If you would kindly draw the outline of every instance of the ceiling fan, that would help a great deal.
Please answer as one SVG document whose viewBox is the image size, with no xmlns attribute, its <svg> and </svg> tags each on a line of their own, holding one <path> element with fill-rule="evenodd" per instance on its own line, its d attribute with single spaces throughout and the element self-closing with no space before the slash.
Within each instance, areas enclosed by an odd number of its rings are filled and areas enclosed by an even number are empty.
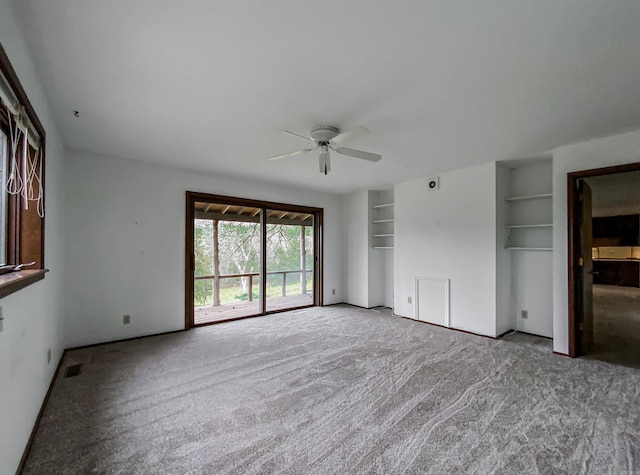
<svg viewBox="0 0 640 475">
<path fill-rule="evenodd" d="M 319 161 L 319 168 L 321 173 L 327 174 L 330 170 L 330 161 L 329 150 L 333 150 L 340 154 L 374 162 L 381 160 L 381 155 L 340 146 L 349 141 L 370 134 L 369 130 L 363 127 L 355 127 L 344 132 L 340 132 L 338 128 L 331 126 L 318 126 L 311 130 L 309 138 L 304 136 L 290 131 L 284 131 L 287 133 L 315 143 L 315 147 L 300 150 L 268 158 L 268 160 L 278 160 L 299 155 L 316 150 L 320 150 Z"/>
</svg>

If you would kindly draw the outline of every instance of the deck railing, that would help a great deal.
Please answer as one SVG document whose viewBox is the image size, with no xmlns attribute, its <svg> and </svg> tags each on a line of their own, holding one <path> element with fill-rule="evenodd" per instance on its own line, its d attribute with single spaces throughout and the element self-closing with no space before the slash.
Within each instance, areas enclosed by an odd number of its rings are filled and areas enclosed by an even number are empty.
<svg viewBox="0 0 640 475">
<path fill-rule="evenodd" d="M 248 298 L 249 302 L 253 300 L 253 277 L 260 276 L 260 273 L 247 273 L 243 274 L 238 274 L 222 275 L 218 276 L 218 280 L 236 278 L 248 278 L 249 282 L 248 289 L 249 287 Z M 287 276 L 289 274 L 302 274 L 303 270 L 299 269 L 297 270 L 279 271 L 267 272 L 266 275 L 282 275 L 281 290 L 283 297 L 286 296 Z M 306 282 L 310 273 L 313 277 L 313 270 L 307 270 L 305 274 L 306 279 L 304 279 L 304 283 L 301 287 L 302 294 L 307 294 Z M 212 275 L 208 275 L 206 276 L 196 276 L 194 280 L 214 280 L 215 282 L 216 277 Z"/>
</svg>

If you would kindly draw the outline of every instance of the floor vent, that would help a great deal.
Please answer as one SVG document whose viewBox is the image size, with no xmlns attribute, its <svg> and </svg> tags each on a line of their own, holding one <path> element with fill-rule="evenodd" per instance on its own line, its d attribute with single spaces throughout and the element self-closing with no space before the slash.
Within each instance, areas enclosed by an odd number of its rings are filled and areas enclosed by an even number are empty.
<svg viewBox="0 0 640 475">
<path fill-rule="evenodd" d="M 66 367 L 64 373 L 64 378 L 67 378 L 77 376 L 81 374 L 83 368 L 83 364 L 77 364 Z"/>
</svg>

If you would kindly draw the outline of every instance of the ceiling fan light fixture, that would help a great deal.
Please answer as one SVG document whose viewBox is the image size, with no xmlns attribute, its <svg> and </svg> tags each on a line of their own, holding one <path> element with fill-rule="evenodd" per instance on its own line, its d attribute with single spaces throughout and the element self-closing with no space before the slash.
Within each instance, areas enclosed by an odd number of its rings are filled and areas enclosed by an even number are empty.
<svg viewBox="0 0 640 475">
<path fill-rule="evenodd" d="M 319 157 L 319 165 L 320 173 L 327 175 L 330 170 L 330 156 L 328 148 L 328 145 L 324 144 L 320 146 L 321 150 Z"/>
<path fill-rule="evenodd" d="M 311 142 L 317 146 L 313 149 L 304 149 L 268 158 L 268 160 L 278 160 L 304 154 L 314 150 L 320 150 L 319 161 L 319 167 L 320 173 L 328 174 L 331 169 L 329 149 L 336 151 L 339 154 L 373 162 L 379 161 L 382 157 L 381 155 L 340 146 L 344 143 L 370 134 L 369 130 L 363 127 L 359 126 L 353 128 L 342 132 L 336 127 L 324 125 L 316 127 L 312 129 L 308 138 L 303 135 L 289 131 L 283 131 L 289 134 Z"/>
</svg>

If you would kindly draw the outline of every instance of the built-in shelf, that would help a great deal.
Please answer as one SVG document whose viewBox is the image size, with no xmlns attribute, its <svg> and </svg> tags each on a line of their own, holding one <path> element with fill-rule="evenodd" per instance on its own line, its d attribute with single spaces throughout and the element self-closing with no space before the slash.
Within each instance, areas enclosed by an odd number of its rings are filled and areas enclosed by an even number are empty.
<svg viewBox="0 0 640 475">
<path fill-rule="evenodd" d="M 507 229 L 511 229 L 530 228 L 549 228 L 553 226 L 552 224 L 525 224 L 523 225 L 508 225 L 504 227 Z"/>
<path fill-rule="evenodd" d="M 373 192 L 372 198 L 374 202 L 369 201 L 370 211 L 369 209 L 370 229 L 370 238 L 369 242 L 372 249 L 390 250 L 394 249 L 394 202 L 393 195 L 388 190 L 383 192 Z"/>
<path fill-rule="evenodd" d="M 528 251 L 552 251 L 553 249 L 554 248 L 550 248 L 526 247 L 507 247 L 505 248 L 509 250 Z"/>
<path fill-rule="evenodd" d="M 505 201 L 513 202 L 514 201 L 522 201 L 535 200 L 552 198 L 553 195 L 551 193 L 547 194 L 542 194 L 534 195 L 522 196 L 505 198 Z"/>
</svg>

